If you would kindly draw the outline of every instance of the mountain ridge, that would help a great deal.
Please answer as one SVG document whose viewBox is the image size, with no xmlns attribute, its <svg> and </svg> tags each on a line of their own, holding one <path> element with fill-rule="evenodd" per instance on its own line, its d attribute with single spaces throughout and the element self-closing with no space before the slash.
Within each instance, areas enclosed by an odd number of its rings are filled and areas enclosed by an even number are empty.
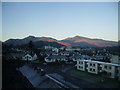
<svg viewBox="0 0 120 90">
<path fill-rule="evenodd" d="M 50 37 L 42 37 L 44 36 L 41 37 L 29 36 L 22 39 L 9 39 L 4 42 L 4 43 L 10 45 L 8 44 L 13 44 L 14 46 L 26 44 L 31 40 L 35 43 L 38 42 L 42 41 L 45 42 L 49 42 L 47 43 L 52 42 L 66 46 L 74 46 L 89 47 L 106 47 L 117 46 L 118 44 L 119 43 L 115 41 L 111 41 L 100 39 L 95 39 L 97 38 L 93 39 L 89 38 L 80 36 L 76 35 L 78 36 L 70 37 L 66 38 L 62 40 L 58 40 Z"/>
</svg>

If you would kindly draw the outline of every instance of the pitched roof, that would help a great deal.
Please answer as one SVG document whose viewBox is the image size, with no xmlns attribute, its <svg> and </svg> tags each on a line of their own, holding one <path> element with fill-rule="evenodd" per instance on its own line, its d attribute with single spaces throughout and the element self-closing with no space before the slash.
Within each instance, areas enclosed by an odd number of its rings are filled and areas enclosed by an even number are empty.
<svg viewBox="0 0 120 90">
<path fill-rule="evenodd" d="M 64 58 L 68 58 L 66 56 L 60 55 L 50 55 L 52 56 L 48 56 L 47 58 L 52 58 L 57 59 L 60 58 L 58 59 Z"/>
<path fill-rule="evenodd" d="M 85 55 L 75 55 L 68 58 L 78 58 L 76 59 L 83 58 L 89 58 L 91 56 Z"/>
<path fill-rule="evenodd" d="M 48 80 L 46 76 L 40 76 L 40 74 L 30 66 L 29 65 L 25 65 L 23 66 L 18 69 L 23 75 L 24 76 L 26 77 L 33 86 L 33 87 L 38 88 L 59 88 L 57 84 L 56 86 L 56 83 L 53 82 L 53 81 L 49 79 Z M 49 83 L 49 84 L 48 85 L 48 83 Z"/>
</svg>

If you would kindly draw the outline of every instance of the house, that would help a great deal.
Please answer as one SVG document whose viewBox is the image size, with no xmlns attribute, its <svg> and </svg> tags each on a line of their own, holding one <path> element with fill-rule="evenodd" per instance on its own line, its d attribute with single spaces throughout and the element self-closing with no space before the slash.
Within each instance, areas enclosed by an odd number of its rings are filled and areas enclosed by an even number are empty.
<svg viewBox="0 0 120 90">
<path fill-rule="evenodd" d="M 40 52 L 40 55 L 43 56 L 47 56 L 54 55 L 58 55 L 60 53 L 53 51 L 46 51 L 44 52 Z"/>
<path fill-rule="evenodd" d="M 92 59 L 99 60 L 103 60 L 107 58 L 106 56 L 100 55 L 95 55 L 97 56 L 93 56 Z"/>
<path fill-rule="evenodd" d="M 10 54 L 13 59 L 22 59 L 22 57 L 26 54 L 22 53 L 12 53 Z"/>
<path fill-rule="evenodd" d="M 68 47 L 67 46 L 66 51 L 76 51 L 74 50 L 80 51 L 80 48 L 78 48 Z"/>
<path fill-rule="evenodd" d="M 50 54 L 55 55 L 59 55 L 59 53 L 57 52 L 53 52 Z"/>
<path fill-rule="evenodd" d="M 45 51 L 46 50 L 49 50 L 58 51 L 58 48 L 48 45 L 49 46 L 44 46 Z"/>
<path fill-rule="evenodd" d="M 64 46 L 62 47 L 60 47 L 59 50 L 65 50 L 66 47 Z"/>
<path fill-rule="evenodd" d="M 10 59 L 19 60 L 17 59 L 22 59 L 22 57 L 26 54 L 22 53 L 8 53 L 2 56 L 6 57 L 5 58 L 9 60 Z"/>
<path fill-rule="evenodd" d="M 62 51 L 58 53 L 61 55 L 68 56 L 70 55 L 70 52 L 66 51 Z"/>
<path fill-rule="evenodd" d="M 37 59 L 38 58 L 36 54 L 27 54 L 21 58 L 23 59 L 21 60 L 33 61 Z"/>
<path fill-rule="evenodd" d="M 90 59 L 90 56 L 86 55 L 74 55 L 68 58 L 71 60 L 76 61 L 83 59 Z"/>
<path fill-rule="evenodd" d="M 86 60 L 78 60 L 76 65 L 78 70 L 86 71 L 90 73 L 97 74 L 105 74 L 103 75 L 111 78 L 116 78 L 120 80 L 120 64 L 107 63 L 98 61 Z"/>
<path fill-rule="evenodd" d="M 73 55 L 75 56 L 70 56 L 69 59 L 73 61 L 77 61 L 82 59 L 81 55 Z"/>
<path fill-rule="evenodd" d="M 57 48 L 52 48 L 52 51 L 59 52 L 59 49 Z"/>
<path fill-rule="evenodd" d="M 112 55 L 111 58 L 111 63 L 118 64 L 120 64 L 120 57 L 117 55 Z"/>
<path fill-rule="evenodd" d="M 52 62 L 56 62 L 67 61 L 67 57 L 66 56 L 58 55 L 50 55 L 52 56 L 45 57 L 45 62 L 49 62 L 47 63 Z"/>
</svg>

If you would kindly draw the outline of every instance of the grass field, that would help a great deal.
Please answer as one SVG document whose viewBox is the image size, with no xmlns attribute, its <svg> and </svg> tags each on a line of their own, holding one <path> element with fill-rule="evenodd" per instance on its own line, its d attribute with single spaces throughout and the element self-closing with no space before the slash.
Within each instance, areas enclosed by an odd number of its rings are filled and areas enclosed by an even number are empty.
<svg viewBox="0 0 120 90">
<path fill-rule="evenodd" d="M 84 84 L 86 81 L 87 84 L 92 85 L 97 85 L 94 87 L 98 87 L 97 86 L 99 87 L 108 88 L 120 88 L 120 81 L 113 79 L 105 77 L 100 76 L 95 74 L 93 74 L 86 72 L 78 70 L 75 68 L 74 68 L 70 70 L 66 72 L 66 73 L 75 78 L 83 82 Z M 79 82 L 78 85 L 81 85 Z"/>
</svg>

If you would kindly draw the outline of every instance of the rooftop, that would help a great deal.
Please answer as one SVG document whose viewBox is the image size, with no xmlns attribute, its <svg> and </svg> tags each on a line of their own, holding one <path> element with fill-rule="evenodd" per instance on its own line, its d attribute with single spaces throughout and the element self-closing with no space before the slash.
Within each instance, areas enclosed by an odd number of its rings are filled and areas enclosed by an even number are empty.
<svg viewBox="0 0 120 90">
<path fill-rule="evenodd" d="M 116 64 L 103 62 L 90 60 L 78 60 L 81 61 L 93 63 L 103 64 L 116 66 L 120 66 L 120 64 Z"/>
</svg>

